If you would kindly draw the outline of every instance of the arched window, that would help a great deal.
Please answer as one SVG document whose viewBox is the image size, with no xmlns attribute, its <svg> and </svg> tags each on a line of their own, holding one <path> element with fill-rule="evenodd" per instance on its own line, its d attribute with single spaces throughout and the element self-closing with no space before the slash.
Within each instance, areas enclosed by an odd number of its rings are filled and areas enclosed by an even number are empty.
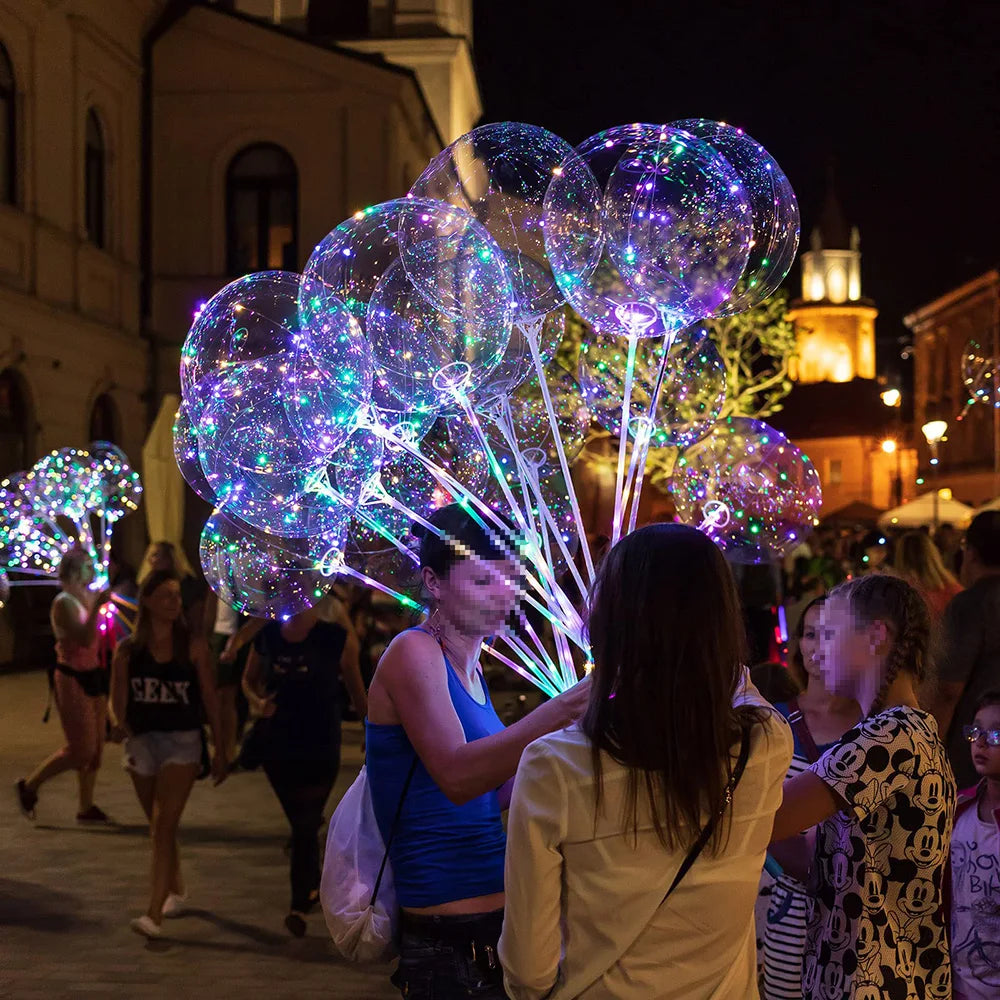
<svg viewBox="0 0 1000 1000">
<path fill-rule="evenodd" d="M 271 144 L 259 144 L 246 148 L 237 154 L 229 164 L 226 181 L 227 203 L 227 271 L 235 277 L 249 272 L 272 269 L 297 270 L 298 187 L 296 166 L 290 155 L 281 147 Z"/>
<path fill-rule="evenodd" d="M 30 410 L 20 375 L 11 368 L 0 372 L 0 478 L 28 468 L 35 457 L 31 455 L 30 442 L 31 433 L 30 422 Z"/>
<path fill-rule="evenodd" d="M 97 247 L 104 248 L 106 240 L 106 147 L 103 129 L 96 111 L 92 108 L 87 111 L 85 131 L 84 193 L 85 197 L 85 228 L 87 239 Z"/>
<path fill-rule="evenodd" d="M 106 441 L 117 445 L 118 431 L 118 414 L 116 405 L 109 393 L 102 393 L 95 400 L 91 411 L 89 423 L 89 441 Z"/>
<path fill-rule="evenodd" d="M 16 127 L 16 83 L 12 64 L 6 49 L 0 42 L 0 203 L 15 204 L 17 196 L 16 174 L 17 170 Z"/>
</svg>

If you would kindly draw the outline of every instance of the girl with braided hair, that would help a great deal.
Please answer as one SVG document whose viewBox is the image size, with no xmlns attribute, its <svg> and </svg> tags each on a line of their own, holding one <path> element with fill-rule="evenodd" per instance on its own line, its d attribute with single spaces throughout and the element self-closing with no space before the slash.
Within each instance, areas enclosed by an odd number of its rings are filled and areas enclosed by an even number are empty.
<svg viewBox="0 0 1000 1000">
<path fill-rule="evenodd" d="M 820 616 L 820 668 L 829 691 L 858 701 L 864 718 L 807 770 L 784 784 L 784 800 L 775 819 L 771 842 L 790 840 L 800 831 L 817 826 L 811 871 L 806 876 L 812 892 L 803 974 L 803 999 L 907 1000 L 950 996 L 950 962 L 941 888 L 952 834 L 956 796 L 955 781 L 933 717 L 919 708 L 916 691 L 925 674 L 930 636 L 928 607 L 916 589 L 898 577 L 876 574 L 844 583 L 829 594 Z M 785 858 L 795 855 L 782 843 L 778 852 Z"/>
</svg>

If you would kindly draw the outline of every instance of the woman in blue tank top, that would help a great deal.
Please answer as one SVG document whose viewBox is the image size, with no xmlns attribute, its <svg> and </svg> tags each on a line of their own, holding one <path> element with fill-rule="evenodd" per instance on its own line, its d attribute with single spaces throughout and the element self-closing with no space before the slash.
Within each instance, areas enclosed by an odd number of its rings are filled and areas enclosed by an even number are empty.
<svg viewBox="0 0 1000 1000">
<path fill-rule="evenodd" d="M 392 981 L 409 1000 L 474 996 L 487 1000 L 505 997 L 496 949 L 503 918 L 505 836 L 500 818 L 521 753 L 530 742 L 575 720 L 586 707 L 588 684 L 580 684 L 505 729 L 492 707 L 478 658 L 483 640 L 501 630 L 516 603 L 518 565 L 504 550 L 511 548 L 488 534 L 458 503 L 439 509 L 430 520 L 446 537 L 419 528 L 422 583 L 431 601 L 428 621 L 397 636 L 381 658 L 370 688 L 367 727 L 367 767 L 374 808 L 383 837 L 388 841 L 397 809 L 401 810 L 389 853 L 402 912 L 400 962 Z"/>
</svg>

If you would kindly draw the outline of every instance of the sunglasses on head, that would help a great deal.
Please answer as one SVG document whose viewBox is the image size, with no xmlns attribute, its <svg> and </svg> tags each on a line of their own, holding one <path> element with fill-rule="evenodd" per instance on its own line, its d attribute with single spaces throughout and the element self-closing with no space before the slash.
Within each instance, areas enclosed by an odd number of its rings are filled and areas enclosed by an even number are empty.
<svg viewBox="0 0 1000 1000">
<path fill-rule="evenodd" d="M 964 736 L 971 744 L 977 742 L 981 736 L 985 737 L 986 745 L 993 747 L 1000 747 L 1000 729 L 983 729 L 975 725 L 967 725 L 962 727 Z"/>
</svg>

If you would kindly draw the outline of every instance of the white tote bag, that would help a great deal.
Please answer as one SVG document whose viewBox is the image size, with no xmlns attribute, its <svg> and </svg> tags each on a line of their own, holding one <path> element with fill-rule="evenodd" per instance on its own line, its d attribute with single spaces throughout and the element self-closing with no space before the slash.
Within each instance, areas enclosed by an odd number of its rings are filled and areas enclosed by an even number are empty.
<svg viewBox="0 0 1000 1000">
<path fill-rule="evenodd" d="M 348 960 L 361 963 L 387 960 L 394 957 L 398 919 L 398 905 L 388 850 L 383 841 L 374 813 L 366 767 L 363 766 L 357 778 L 342 798 L 330 820 L 320 891 L 320 898 L 325 919 L 336 949 Z M 415 760 L 404 786 L 390 836 L 390 842 L 398 824 L 403 802 L 416 765 Z"/>
</svg>

